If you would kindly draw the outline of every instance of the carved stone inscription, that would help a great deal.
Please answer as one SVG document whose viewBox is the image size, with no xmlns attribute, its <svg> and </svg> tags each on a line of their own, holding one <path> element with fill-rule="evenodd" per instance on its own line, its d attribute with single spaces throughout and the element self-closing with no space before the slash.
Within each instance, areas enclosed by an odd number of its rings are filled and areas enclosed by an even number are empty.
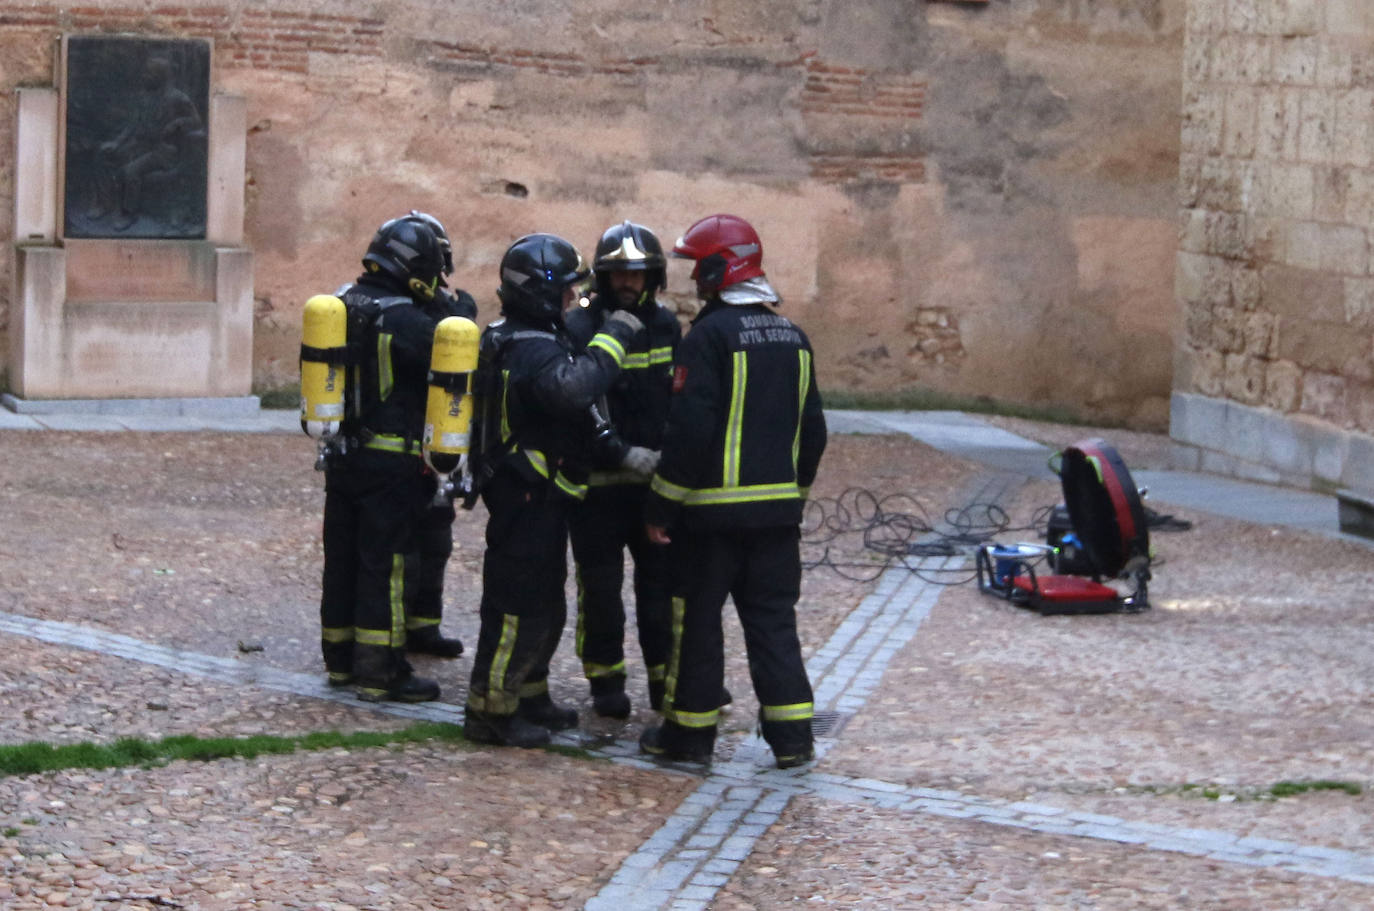
<svg viewBox="0 0 1374 911">
<path fill-rule="evenodd" d="M 205 237 L 210 46 L 206 41 L 100 36 L 72 36 L 67 39 L 65 212 L 64 236 L 75 238 L 201 238 Z"/>
</svg>

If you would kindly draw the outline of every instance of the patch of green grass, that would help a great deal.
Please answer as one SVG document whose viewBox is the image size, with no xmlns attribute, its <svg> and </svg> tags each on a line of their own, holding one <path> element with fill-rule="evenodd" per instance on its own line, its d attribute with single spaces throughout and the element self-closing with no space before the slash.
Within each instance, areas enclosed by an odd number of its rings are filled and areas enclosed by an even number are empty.
<svg viewBox="0 0 1374 911">
<path fill-rule="evenodd" d="M 335 749 L 400 748 L 408 744 L 427 742 L 465 743 L 461 725 L 421 722 L 393 732 L 356 732 L 320 731 L 298 736 L 259 735 L 244 737 L 203 738 L 191 735 L 179 735 L 152 741 L 125 737 L 109 745 L 83 743 L 55 746 L 41 741 L 0 747 L 0 777 L 37 774 L 75 768 L 98 769 L 134 766 L 152 767 L 175 761 L 211 761 L 230 758 L 251 759 L 264 755 Z M 550 752 L 581 759 L 595 758 L 585 748 L 555 744 L 546 748 Z M 24 824 L 37 825 L 37 819 L 23 819 Z"/>
<path fill-rule="evenodd" d="M 229 758 L 253 759 L 257 756 L 337 748 L 360 749 L 402 745 L 437 740 L 448 742 L 463 742 L 461 725 L 420 723 L 395 732 L 361 732 L 346 734 L 334 731 L 316 732 L 297 737 L 262 735 L 247 737 L 204 738 L 188 735 L 168 737 L 157 741 L 124 738 L 107 745 L 86 742 L 59 746 L 41 742 L 0 746 L 0 776 L 36 774 L 74 768 L 100 769 L 117 767 L 158 765 L 177 760 L 206 761 Z"/>
<path fill-rule="evenodd" d="M 1188 783 L 1174 787 L 1154 786 L 1147 785 L 1132 789 L 1140 792 L 1164 795 L 1172 793 L 1182 796 L 1199 797 L 1210 800 L 1271 800 L 1318 791 L 1341 791 L 1354 797 L 1362 794 L 1362 786 L 1355 782 L 1328 780 L 1308 781 L 1282 781 L 1268 787 L 1250 786 L 1224 789 L 1216 786 Z"/>
<path fill-rule="evenodd" d="M 962 396 L 923 388 L 876 392 L 830 389 L 824 390 L 824 403 L 827 408 L 852 410 L 955 411 L 983 414 L 993 414 L 1077 426 L 1112 426 L 1112 422 L 1089 419 L 1066 407 L 1050 405 L 1027 405 L 995 399 L 987 396 Z"/>
<path fill-rule="evenodd" d="M 0 832 L 4 836 L 2 837 L 11 838 L 17 836 L 20 832 L 19 828 L 11 827 L 7 827 Z"/>
<path fill-rule="evenodd" d="M 254 389 L 253 394 L 257 395 L 260 401 L 260 407 L 267 409 L 296 409 L 300 407 L 300 390 L 298 384 L 292 384 L 286 386 Z"/>
<path fill-rule="evenodd" d="M 1337 790 L 1356 797 L 1362 793 L 1362 787 L 1358 783 L 1332 780 L 1317 780 L 1313 781 L 1282 781 L 1274 785 L 1268 791 L 1274 798 L 1292 796 L 1311 791 Z"/>
</svg>

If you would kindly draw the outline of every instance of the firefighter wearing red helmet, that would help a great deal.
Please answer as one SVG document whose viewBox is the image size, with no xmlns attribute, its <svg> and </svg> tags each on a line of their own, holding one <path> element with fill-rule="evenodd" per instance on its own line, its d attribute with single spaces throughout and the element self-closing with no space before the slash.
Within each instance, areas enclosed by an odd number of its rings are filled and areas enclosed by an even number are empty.
<svg viewBox="0 0 1374 911">
<path fill-rule="evenodd" d="M 662 454 L 646 505 L 646 532 L 651 540 L 671 546 L 674 567 L 673 639 L 661 725 L 646 728 L 639 742 L 643 752 L 675 760 L 708 761 L 714 748 L 724 667 L 721 613 L 726 596 L 732 596 L 743 628 L 762 730 L 780 768 L 798 766 L 813 758 L 813 696 L 801 654 L 794 609 L 800 594 L 799 527 L 806 497 L 826 443 L 826 429 L 809 340 L 799 327 L 773 310 L 780 300 L 762 269 L 763 245 L 752 225 L 737 216 L 717 213 L 692 224 L 672 252 L 696 262 L 692 274 L 704 306 L 679 348 Z"/>
</svg>

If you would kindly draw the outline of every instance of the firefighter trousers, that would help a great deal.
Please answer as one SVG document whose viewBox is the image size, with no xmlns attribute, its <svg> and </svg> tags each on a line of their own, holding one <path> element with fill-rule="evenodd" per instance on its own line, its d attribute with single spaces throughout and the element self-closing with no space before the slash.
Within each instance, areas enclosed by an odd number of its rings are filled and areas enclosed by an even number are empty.
<svg viewBox="0 0 1374 911">
<path fill-rule="evenodd" d="M 547 484 L 533 484 L 505 468 L 492 477 L 481 494 L 489 514 L 486 530 L 479 636 L 470 679 L 467 708 L 493 716 L 514 715 L 520 700 L 547 695 L 549 666 L 567 618 L 565 597 L 568 499 Z"/>
<path fill-rule="evenodd" d="M 644 504 L 647 487 L 633 483 L 591 488 L 585 500 L 572 506 L 569 522 L 578 593 L 577 652 L 589 681 L 621 679 L 626 676 L 624 645 L 626 611 L 622 596 L 625 549 L 629 550 L 633 563 L 634 610 L 640 648 L 650 682 L 662 683 L 671 646 L 671 579 L 667 548 L 650 542 L 644 530 Z"/>
<path fill-rule="evenodd" d="M 732 597 L 743 629 L 751 680 L 759 702 L 762 734 L 776 755 L 800 755 L 812 748 L 813 693 L 805 670 L 797 631 L 795 607 L 800 595 L 799 531 L 795 525 L 781 527 L 699 531 L 675 528 L 670 558 L 677 570 L 673 603 L 674 648 L 669 663 L 664 711 L 668 739 L 707 749 L 714 741 L 724 670 L 722 608 L 727 596 Z"/>
<path fill-rule="evenodd" d="M 321 603 L 322 649 L 326 669 L 335 680 L 350 677 L 382 687 L 409 671 L 404 658 L 404 558 L 426 496 L 421 462 L 417 456 L 364 450 L 327 469 L 323 532 L 324 560 Z"/>
<path fill-rule="evenodd" d="M 442 619 L 444 582 L 447 565 L 453 549 L 452 526 L 455 519 L 455 510 L 451 501 L 444 504 L 426 508 L 417 523 L 410 552 L 406 555 L 405 574 L 405 588 L 406 628 L 409 633 L 438 628 Z M 435 487 L 431 479 L 428 488 Z"/>
</svg>

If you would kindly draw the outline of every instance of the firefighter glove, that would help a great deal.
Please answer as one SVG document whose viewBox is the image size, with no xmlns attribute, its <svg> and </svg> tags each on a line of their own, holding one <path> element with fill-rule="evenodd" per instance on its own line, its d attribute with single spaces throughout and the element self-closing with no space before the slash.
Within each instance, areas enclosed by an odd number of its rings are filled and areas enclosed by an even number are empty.
<svg viewBox="0 0 1374 911">
<path fill-rule="evenodd" d="M 618 323 L 622 325 L 632 334 L 638 332 L 644 328 L 643 324 L 639 318 L 627 310 L 621 309 L 617 309 L 608 316 L 607 320 L 607 324 Z"/>
<path fill-rule="evenodd" d="M 638 446 L 631 446 L 622 458 L 620 466 L 647 480 L 651 479 L 656 469 L 660 456 L 660 451 Z"/>
</svg>

